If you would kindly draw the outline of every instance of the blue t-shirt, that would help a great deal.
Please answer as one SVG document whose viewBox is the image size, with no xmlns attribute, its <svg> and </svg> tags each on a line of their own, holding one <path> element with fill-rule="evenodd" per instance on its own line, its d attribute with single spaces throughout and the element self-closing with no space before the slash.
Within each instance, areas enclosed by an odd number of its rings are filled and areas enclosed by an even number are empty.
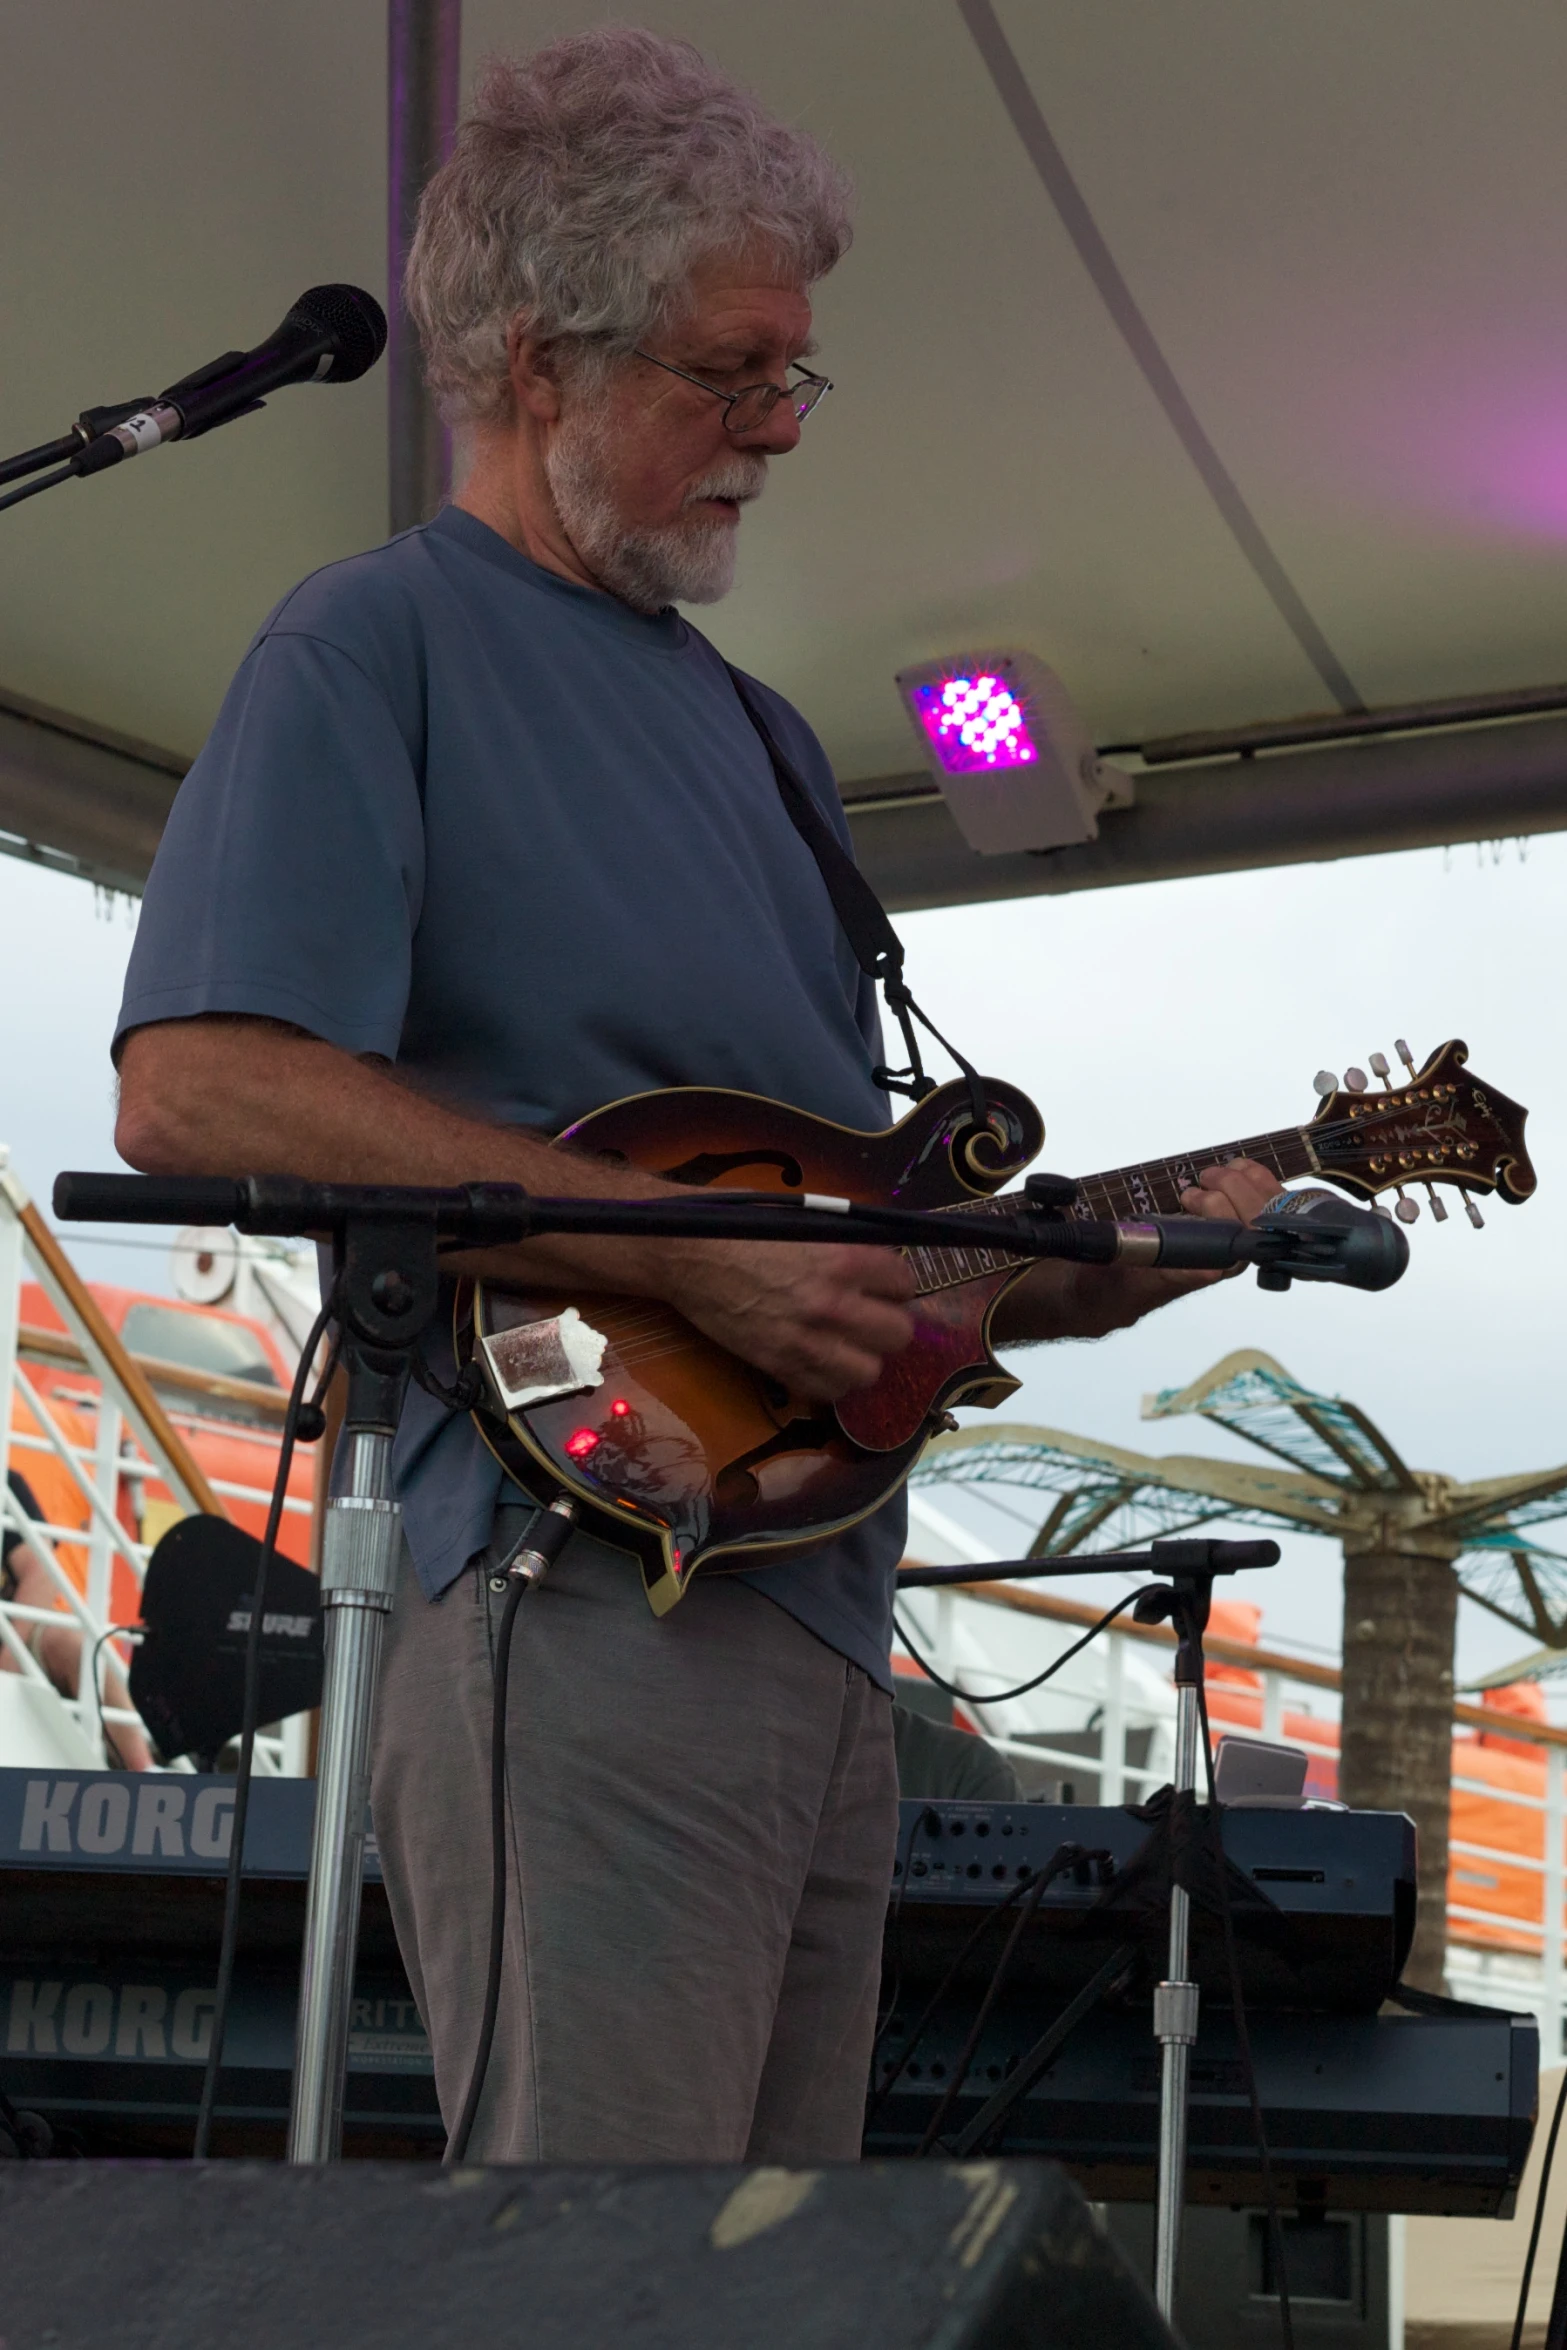
<svg viewBox="0 0 1567 2350">
<path fill-rule="evenodd" d="M 147 886 L 117 1030 L 203 1014 L 249 1014 L 289 1022 L 353 1054 L 383 1056 L 456 1105 L 499 1122 L 556 1131 L 600 1105 L 651 1088 L 703 1083 L 759 1092 L 852 1127 L 886 1125 L 878 1012 L 717 651 L 673 609 L 651 617 L 535 566 L 474 517 L 448 508 L 433 523 L 308 578 L 270 615 L 230 687 L 212 735 L 180 789 Z M 406 1536 L 425 1591 L 435 1598 L 487 1542 L 503 1475 L 467 1419 L 411 1389 L 394 1457 Z M 901 1499 L 817 1553 L 745 1578 L 888 1687 L 891 1592 L 906 1523 Z M 849 837 L 825 755 L 797 712 L 761 688 L 774 727 L 841 840 Z M 429 1342 L 433 1368 L 451 1370 L 439 1326 Z"/>
</svg>

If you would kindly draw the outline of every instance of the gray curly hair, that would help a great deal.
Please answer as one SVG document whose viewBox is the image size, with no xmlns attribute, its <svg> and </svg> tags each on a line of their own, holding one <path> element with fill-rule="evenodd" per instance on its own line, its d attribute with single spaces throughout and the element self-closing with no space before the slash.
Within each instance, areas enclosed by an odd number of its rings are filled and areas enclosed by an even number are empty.
<svg viewBox="0 0 1567 2350">
<path fill-rule="evenodd" d="M 831 270 L 850 242 L 848 179 L 807 133 L 772 120 L 755 99 L 688 44 L 629 26 L 606 26 L 559 40 L 524 60 L 497 58 L 485 64 L 450 158 L 426 187 L 405 279 L 405 301 L 423 343 L 429 385 L 448 423 L 467 424 L 493 419 L 509 407 L 507 332 L 519 315 L 541 339 L 575 338 L 585 354 L 619 355 L 647 338 L 678 308 L 694 268 L 715 253 L 757 248 L 784 262 L 808 286 Z"/>
</svg>

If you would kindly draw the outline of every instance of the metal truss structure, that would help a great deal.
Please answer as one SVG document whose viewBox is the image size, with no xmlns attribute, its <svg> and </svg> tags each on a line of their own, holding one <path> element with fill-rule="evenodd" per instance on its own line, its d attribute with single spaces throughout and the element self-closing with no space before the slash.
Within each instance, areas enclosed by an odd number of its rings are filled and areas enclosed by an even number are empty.
<svg viewBox="0 0 1567 2350">
<path fill-rule="evenodd" d="M 1337 1539 L 1349 1550 L 1417 1551 L 1453 1560 L 1463 1592 L 1489 1611 L 1537 1639 L 1551 1658 L 1567 1650 L 1567 1556 L 1532 1538 L 1531 1528 L 1567 1517 L 1567 1466 L 1465 1483 L 1442 1474 L 1413 1470 L 1359 1406 L 1307 1389 L 1266 1353 L 1241 1349 L 1189 1385 L 1144 1398 L 1145 1420 L 1197 1414 L 1269 1454 L 1268 1464 L 1237 1464 L 1201 1456 L 1153 1456 L 1022 1423 L 966 1427 L 934 1439 L 914 1473 L 911 1483 L 1010 1487 L 1050 1497 L 1028 1555 L 1046 1557 L 1125 1547 L 1224 1518 L 1267 1531 L 1306 1531 Z"/>
</svg>

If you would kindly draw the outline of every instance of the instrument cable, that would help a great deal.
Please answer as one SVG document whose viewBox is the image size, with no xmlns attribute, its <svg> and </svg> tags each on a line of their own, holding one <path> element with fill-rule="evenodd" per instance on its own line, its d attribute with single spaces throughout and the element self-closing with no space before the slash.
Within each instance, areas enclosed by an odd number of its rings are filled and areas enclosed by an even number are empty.
<svg viewBox="0 0 1567 2350">
<path fill-rule="evenodd" d="M 1556 2145 L 1567 2103 L 1567 2072 L 1564 2072 L 1558 2093 L 1543 2160 L 1530 2236 L 1521 2279 L 1509 2350 L 1521 2350 L 1527 2305 L 1541 2232 Z M 1563 2256 L 1567 2258 L 1567 2244 Z"/>
<path fill-rule="evenodd" d="M 916 2150 L 916 2158 L 927 2156 L 940 2146 L 942 2129 L 965 2083 L 983 2031 L 1002 1988 L 1023 1935 L 1036 1916 L 1047 1888 L 1064 1872 L 1092 1859 L 1107 1860 L 1110 1856 L 1102 1849 L 1091 1853 L 1070 1840 L 1061 1844 L 1030 1885 L 1029 1897 L 1017 1917 L 996 1964 L 946 2088 Z"/>
<path fill-rule="evenodd" d="M 1048 1681 L 1104 1631 L 1143 1595 L 1140 1590 L 1127 1595 L 1084 1633 L 1082 1637 L 1040 1673 L 1031 1679 L 1008 1690 L 982 1695 L 947 1680 L 937 1673 L 910 1636 L 903 1619 L 894 1605 L 894 1622 L 900 1639 L 928 1679 L 937 1687 L 968 1705 L 990 1705 L 1008 1702 L 1032 1691 Z M 1164 1584 L 1144 1587 L 1163 1590 Z"/>
<path fill-rule="evenodd" d="M 525 1595 L 534 1588 L 562 1552 L 574 1529 L 578 1504 L 563 1493 L 528 1522 L 508 1557 L 488 1571 L 492 1589 L 504 1579 L 508 1589 L 496 1634 L 491 1737 L 491 1909 L 485 1994 L 476 2051 L 458 2119 L 448 2138 L 442 2162 L 451 2167 L 465 2160 L 491 2057 L 502 1983 L 507 1881 L 506 1729 L 511 1646 L 518 1610 Z"/>
<path fill-rule="evenodd" d="M 866 2128 L 873 2123 L 919 2045 L 928 2026 L 966 1961 L 995 1921 L 1026 1895 L 1034 1879 L 1024 1876 L 1008 1891 L 1001 1902 L 986 1910 L 971 1931 L 921 2012 L 896 2064 L 869 2104 L 866 2117 Z"/>
<path fill-rule="evenodd" d="M 193 2141 L 192 2159 L 203 2160 L 208 2156 L 233 1980 L 246 1828 L 260 1697 L 262 1631 L 267 1580 L 274 1561 L 295 1445 L 298 1440 L 315 1441 L 325 1430 L 321 1400 L 336 1368 L 340 1343 L 335 1340 L 309 1403 L 304 1398 L 316 1352 L 337 1308 L 335 1288 L 323 1305 L 302 1348 L 289 1395 L 265 1532 L 258 1558 L 246 1644 L 241 1739 L 234 1785 L 234 1805 L 225 1883 L 225 1898 L 211 2032 Z"/>
</svg>

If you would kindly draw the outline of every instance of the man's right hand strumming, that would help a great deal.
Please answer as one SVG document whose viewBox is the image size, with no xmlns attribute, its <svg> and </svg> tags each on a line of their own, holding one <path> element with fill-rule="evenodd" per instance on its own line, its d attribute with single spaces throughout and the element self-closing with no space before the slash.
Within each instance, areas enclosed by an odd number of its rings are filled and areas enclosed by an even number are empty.
<svg viewBox="0 0 1567 2350">
<path fill-rule="evenodd" d="M 886 1361 L 902 1352 L 912 1339 L 914 1280 L 904 1256 L 894 1249 L 843 1245 L 777 1245 L 728 1241 L 670 1247 L 662 1296 L 702 1332 L 804 1398 L 825 1402 L 876 1382 Z"/>
</svg>

